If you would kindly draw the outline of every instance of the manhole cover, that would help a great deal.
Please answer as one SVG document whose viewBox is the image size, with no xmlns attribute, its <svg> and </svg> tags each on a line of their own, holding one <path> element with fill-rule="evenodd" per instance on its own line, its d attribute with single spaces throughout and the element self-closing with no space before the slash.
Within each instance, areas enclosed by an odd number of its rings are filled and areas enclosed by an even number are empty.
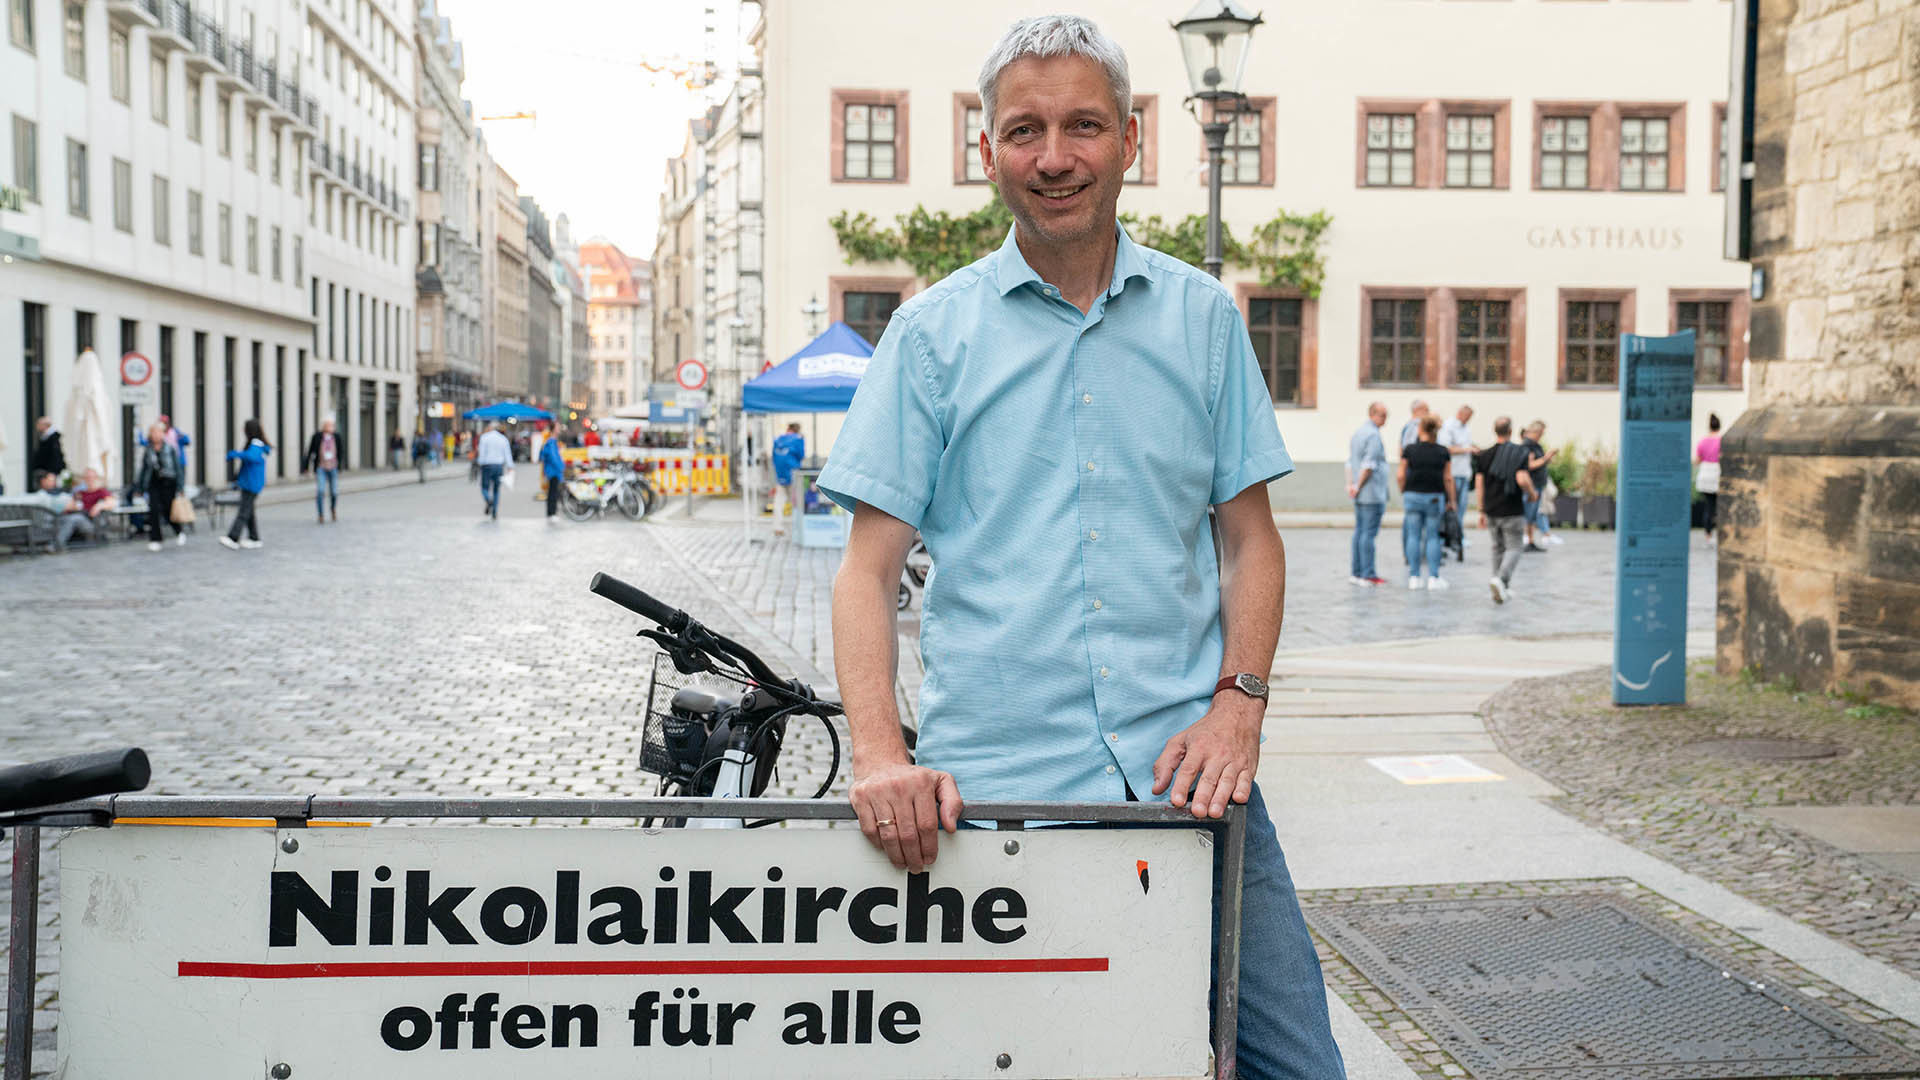
<svg viewBox="0 0 1920 1080">
<path fill-rule="evenodd" d="M 1709 950 L 1706 945 L 1611 894 L 1574 894 L 1531 898 L 1311 905 L 1305 910 L 1310 924 L 1478 1080 L 1512 1080 L 1552 1076 L 1592 1080 L 1901 1075 L 1920 1069 L 1920 1058 L 1795 990 L 1763 984 Z"/>
<path fill-rule="evenodd" d="M 1845 747 L 1835 744 L 1784 738 L 1746 737 L 1731 737 L 1704 740 L 1691 744 L 1693 748 L 1715 756 L 1758 761 L 1780 761 L 1811 760 L 1835 757 L 1845 752 Z"/>
</svg>

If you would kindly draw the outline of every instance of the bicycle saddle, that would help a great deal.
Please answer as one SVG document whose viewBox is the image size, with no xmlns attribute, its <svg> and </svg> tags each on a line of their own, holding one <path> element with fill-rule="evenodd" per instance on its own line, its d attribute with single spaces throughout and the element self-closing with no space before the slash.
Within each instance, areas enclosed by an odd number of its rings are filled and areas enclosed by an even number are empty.
<svg viewBox="0 0 1920 1080">
<path fill-rule="evenodd" d="M 672 699 L 671 708 L 676 711 L 696 715 L 710 715 L 720 711 L 736 708 L 740 700 L 735 696 L 721 694 L 703 687 L 688 687 L 676 691 Z"/>
</svg>

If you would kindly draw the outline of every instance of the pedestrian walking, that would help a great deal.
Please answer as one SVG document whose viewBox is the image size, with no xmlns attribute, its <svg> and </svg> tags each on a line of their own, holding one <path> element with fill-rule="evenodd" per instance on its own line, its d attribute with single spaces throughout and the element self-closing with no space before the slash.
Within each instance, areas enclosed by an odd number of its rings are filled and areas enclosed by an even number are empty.
<svg viewBox="0 0 1920 1080">
<path fill-rule="evenodd" d="M 344 444 L 335 432 L 335 421 L 331 418 L 322 419 L 320 428 L 311 438 L 302 459 L 301 470 L 303 475 L 311 468 L 314 474 L 316 489 L 316 511 L 319 523 L 325 524 L 330 518 L 337 522 L 338 473 L 344 454 Z"/>
<path fill-rule="evenodd" d="M 1428 415 L 1421 418 L 1417 441 L 1403 450 L 1398 479 L 1401 488 L 1404 512 L 1403 532 L 1409 567 L 1408 589 L 1445 590 L 1449 585 L 1440 575 L 1442 556 L 1441 526 L 1447 512 L 1454 510 L 1457 504 L 1450 481 L 1451 454 L 1437 442 L 1440 423 L 1437 417 Z"/>
<path fill-rule="evenodd" d="M 434 455 L 432 443 L 425 431 L 416 432 L 411 445 L 411 456 L 421 484 L 426 481 L 427 468 Z"/>
<path fill-rule="evenodd" d="M 1429 406 L 1424 400 L 1416 399 L 1411 405 L 1409 418 L 1403 425 L 1399 433 L 1398 447 L 1403 451 L 1419 439 L 1421 421 L 1431 414 Z"/>
<path fill-rule="evenodd" d="M 1388 496 L 1386 473 L 1387 463 L 1380 432 L 1389 414 L 1384 403 L 1375 402 L 1369 406 L 1367 420 L 1352 434 L 1346 468 L 1348 494 L 1355 507 L 1355 526 L 1351 543 L 1350 584 L 1364 587 L 1374 587 L 1387 583 L 1378 574 L 1376 564 L 1376 541 Z"/>
<path fill-rule="evenodd" d="M 513 468 L 512 449 L 509 440 L 497 424 L 490 424 L 479 440 L 475 461 L 480 473 L 480 484 L 485 506 L 485 517 L 497 521 L 500 488 L 503 478 Z"/>
<path fill-rule="evenodd" d="M 1546 504 L 1546 495 L 1548 484 L 1548 465 L 1559 451 L 1545 449 L 1542 443 L 1546 426 L 1544 421 L 1536 419 L 1523 429 L 1521 445 L 1528 455 L 1527 468 L 1533 483 L 1533 495 L 1526 500 L 1523 513 L 1526 530 L 1526 551 L 1544 552 L 1549 544 L 1557 545 L 1563 542 L 1551 532 Z"/>
<path fill-rule="evenodd" d="M 403 435 L 395 430 L 389 441 L 389 457 L 393 471 L 399 471 L 403 466 L 407 444 Z"/>
<path fill-rule="evenodd" d="M 42 416 L 37 419 L 35 425 L 35 437 L 30 462 L 30 474 L 51 473 L 57 478 L 67 471 L 67 463 L 59 433 L 50 417 Z"/>
<path fill-rule="evenodd" d="M 134 489 L 145 493 L 147 502 L 146 522 L 149 534 L 149 551 L 159 552 L 163 546 L 163 523 L 171 523 L 177 547 L 185 543 L 185 523 L 174 511 L 174 502 L 184 491 L 184 458 L 168 443 L 166 425 L 156 421 L 148 429 L 136 473 Z"/>
<path fill-rule="evenodd" d="M 1721 422 L 1716 413 L 1710 413 L 1708 419 L 1708 434 L 1698 441 L 1695 453 L 1696 474 L 1695 487 L 1703 498 L 1703 526 L 1709 548 L 1716 545 L 1717 499 L 1721 475 Z"/>
<path fill-rule="evenodd" d="M 801 425 L 797 422 L 789 424 L 785 432 L 774 440 L 771 457 L 776 480 L 773 499 L 774 535 L 785 535 L 786 525 L 782 510 L 790 504 L 796 530 L 800 527 L 800 517 L 804 508 L 796 474 L 806 454 L 804 437 L 800 433 Z"/>
<path fill-rule="evenodd" d="M 240 493 L 240 501 L 234 521 L 227 534 L 220 539 L 221 544 L 231 549 L 256 549 L 262 547 L 256 519 L 256 500 L 265 484 L 265 461 L 273 449 L 258 418 L 250 418 L 244 423 L 244 435 L 247 441 L 244 449 L 227 451 L 227 459 L 241 461 L 241 467 L 234 483 Z M 246 539 L 240 538 L 244 527 Z"/>
<path fill-rule="evenodd" d="M 1511 441 L 1512 428 L 1510 418 L 1503 416 L 1494 421 L 1495 444 L 1475 454 L 1473 460 L 1475 482 L 1480 498 L 1482 527 L 1491 529 L 1494 575 L 1488 580 L 1494 603 L 1504 603 L 1510 598 L 1512 577 L 1521 557 L 1524 531 L 1524 500 L 1536 494 L 1530 473 L 1526 470 L 1527 456 L 1523 447 Z"/>
<path fill-rule="evenodd" d="M 449 431 L 443 437 L 445 461 L 449 462 L 453 461 L 456 454 L 457 440 L 453 432 Z"/>
<path fill-rule="evenodd" d="M 1470 406 L 1461 405 L 1453 418 L 1443 423 L 1437 442 L 1452 454 L 1450 468 L 1459 516 L 1465 521 L 1473 486 L 1472 455 L 1475 449 L 1469 426 L 1474 411 Z"/>
<path fill-rule="evenodd" d="M 564 462 L 561 449 L 561 440 L 557 432 L 542 443 L 539 458 L 542 474 L 546 488 L 546 519 L 549 526 L 557 523 L 557 513 L 564 485 Z"/>
<path fill-rule="evenodd" d="M 1283 611 L 1284 558 L 1266 487 L 1293 469 L 1233 295 L 1201 270 L 1135 244 L 1116 223 L 1116 203 L 1137 147 L 1124 52 L 1086 18 L 1055 15 L 1020 20 L 993 49 L 979 78 L 986 133 L 977 153 L 1015 222 L 1003 246 L 903 305 L 882 336 L 818 488 L 855 515 L 833 602 L 837 670 L 853 740 L 852 802 L 867 840 L 910 873 L 934 861 L 940 829 L 957 829 L 961 799 L 1169 800 L 1199 817 L 1223 815 L 1229 803 L 1245 803 L 1237 1049 L 1240 1076 L 1339 1079 L 1344 1069 L 1330 1031 L 1320 970 L 1258 784 L 1260 718 Z M 941 572 L 930 583 L 921 741 L 911 757 L 900 735 L 894 691 L 894 600 L 917 527 Z M 1054 432 L 1092 433 L 1064 463 Z M 1023 378 L 993 378 L 992 366 L 1018 352 Z M 1218 516 L 1220 572 L 1206 519 L 1209 505 Z M 1182 448 L 1182 467 L 1161 467 L 1165 446 Z M 1017 688 L 1022 707 L 1011 715 L 1000 689 Z"/>
</svg>

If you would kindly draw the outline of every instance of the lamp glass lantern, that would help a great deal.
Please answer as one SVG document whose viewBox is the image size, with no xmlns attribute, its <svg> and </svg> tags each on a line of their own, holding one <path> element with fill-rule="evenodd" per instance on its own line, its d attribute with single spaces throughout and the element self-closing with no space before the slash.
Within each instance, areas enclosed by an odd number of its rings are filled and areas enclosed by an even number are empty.
<svg viewBox="0 0 1920 1080">
<path fill-rule="evenodd" d="M 1193 98 L 1210 101 L 1240 96 L 1252 30 L 1263 21 L 1258 13 L 1249 13 L 1235 0 L 1200 0 L 1186 16 L 1172 25 L 1179 36 Z"/>
</svg>

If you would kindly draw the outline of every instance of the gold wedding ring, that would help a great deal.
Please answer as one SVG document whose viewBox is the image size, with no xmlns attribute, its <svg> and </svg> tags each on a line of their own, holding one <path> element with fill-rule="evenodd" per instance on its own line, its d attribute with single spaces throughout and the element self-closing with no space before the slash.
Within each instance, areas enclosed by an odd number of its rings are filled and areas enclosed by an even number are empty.
<svg viewBox="0 0 1920 1080">
<path fill-rule="evenodd" d="M 880 819 L 875 822 L 876 827 L 887 827 L 895 824 L 894 819 Z"/>
</svg>

